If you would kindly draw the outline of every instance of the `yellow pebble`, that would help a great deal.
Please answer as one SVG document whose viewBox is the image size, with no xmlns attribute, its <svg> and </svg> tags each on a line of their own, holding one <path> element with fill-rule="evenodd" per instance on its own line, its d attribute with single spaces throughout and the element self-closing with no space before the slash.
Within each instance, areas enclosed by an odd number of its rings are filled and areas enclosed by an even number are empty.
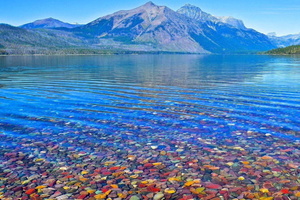
<svg viewBox="0 0 300 200">
<path fill-rule="evenodd" d="M 298 189 L 298 186 L 294 186 L 289 189 L 293 191 L 294 191 Z M 300 192 L 299 191 L 299 193 L 300 193 Z"/>
<path fill-rule="evenodd" d="M 26 180 L 21 183 L 22 185 L 26 184 L 30 182 L 30 180 Z"/>
<path fill-rule="evenodd" d="M 197 193 L 198 194 L 202 193 L 205 189 L 204 187 L 200 187 L 195 190 Z"/>
<path fill-rule="evenodd" d="M 300 192 L 296 192 L 295 195 L 296 197 L 300 197 Z"/>
<path fill-rule="evenodd" d="M 158 163 L 153 163 L 154 166 L 161 165 L 163 164 L 160 162 L 156 162 Z"/>
<path fill-rule="evenodd" d="M 239 179 L 238 180 L 242 181 L 246 179 L 242 176 L 241 176 L 237 178 Z"/>
<path fill-rule="evenodd" d="M 117 162 L 115 161 L 108 161 L 103 164 L 107 166 L 109 165 L 111 165 Z"/>
<path fill-rule="evenodd" d="M 110 186 L 115 189 L 119 188 L 117 187 L 119 186 L 115 184 L 111 184 Z"/>
<path fill-rule="evenodd" d="M 40 159 L 36 159 L 35 162 L 40 162 L 46 160 L 42 158 L 38 158 Z"/>
<path fill-rule="evenodd" d="M 273 200 L 275 198 L 271 197 L 260 197 L 259 200 Z"/>
<path fill-rule="evenodd" d="M 81 174 L 84 175 L 90 173 L 87 171 L 82 171 Z"/>
<path fill-rule="evenodd" d="M 251 163 L 248 161 L 240 161 L 245 165 L 249 165 Z"/>
<path fill-rule="evenodd" d="M 163 191 L 170 194 L 172 194 L 176 192 L 176 190 L 172 188 L 167 188 Z"/>
<path fill-rule="evenodd" d="M 229 166 L 231 166 L 235 163 L 231 162 L 225 163 Z"/>
<path fill-rule="evenodd" d="M 70 187 L 66 186 L 64 186 L 63 189 L 66 190 L 70 189 Z"/>
<path fill-rule="evenodd" d="M 259 190 L 263 193 L 269 193 L 269 190 L 267 188 L 263 188 Z"/>
<path fill-rule="evenodd" d="M 89 181 L 88 180 L 88 178 L 80 177 L 79 180 L 83 182 Z"/>
<path fill-rule="evenodd" d="M 88 193 L 91 194 L 95 193 L 95 190 L 87 190 Z"/>
<path fill-rule="evenodd" d="M 39 186 L 38 186 L 34 189 L 42 189 L 47 187 L 48 186 L 41 185 Z"/>
<path fill-rule="evenodd" d="M 194 181 L 188 181 L 183 185 L 187 187 L 193 185 L 194 183 Z"/>
<path fill-rule="evenodd" d="M 167 180 L 171 181 L 180 181 L 180 179 L 176 177 L 172 177 Z"/>
<path fill-rule="evenodd" d="M 95 195 L 94 198 L 99 199 L 105 199 L 107 195 L 105 194 L 97 194 L 99 195 Z"/>
<path fill-rule="evenodd" d="M 119 198 L 126 198 L 127 196 L 122 193 L 119 193 L 117 194 Z"/>
</svg>

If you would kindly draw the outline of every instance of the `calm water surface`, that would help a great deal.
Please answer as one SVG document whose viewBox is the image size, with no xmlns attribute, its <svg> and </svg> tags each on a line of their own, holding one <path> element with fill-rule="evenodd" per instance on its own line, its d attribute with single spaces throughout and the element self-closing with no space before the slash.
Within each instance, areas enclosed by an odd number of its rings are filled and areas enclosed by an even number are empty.
<svg viewBox="0 0 300 200">
<path fill-rule="evenodd" d="M 193 151 L 190 145 L 207 145 L 207 148 L 217 148 L 224 145 L 237 149 L 242 148 L 261 156 L 267 155 L 276 157 L 276 152 L 265 150 L 278 142 L 282 142 L 282 149 L 290 143 L 294 152 L 294 162 L 300 164 L 298 144 L 300 139 L 300 57 L 240 56 L 162 55 L 120 55 L 116 56 L 24 56 L 0 57 L 0 159 L 6 160 L 5 153 L 13 151 L 22 152 L 29 155 L 63 163 L 63 157 L 47 156 L 43 150 L 47 148 L 38 143 L 40 141 L 49 144 L 67 148 L 75 152 L 85 152 L 101 156 L 100 147 L 114 148 L 118 151 L 126 151 L 136 153 L 141 149 L 165 149 L 171 151 Z M 162 141 L 181 141 L 172 143 Z M 180 142 L 186 143 L 182 148 Z M 255 142 L 251 143 L 255 137 Z"/>
<path fill-rule="evenodd" d="M 30 137 L 33 132 L 51 131 L 54 135 L 71 128 L 75 131 L 77 127 L 90 126 L 100 128 L 107 134 L 113 134 L 121 128 L 122 124 L 130 124 L 134 126 L 149 126 L 152 130 L 144 134 L 166 134 L 171 137 L 176 137 L 187 128 L 197 127 L 208 134 L 216 131 L 221 138 L 225 135 L 229 137 L 236 131 L 257 131 L 263 134 L 269 133 L 293 141 L 299 140 L 300 122 L 300 57 L 236 56 L 163 55 L 127 55 L 125 56 L 59 56 L 21 57 L 0 57 L 0 116 L 2 140 L 0 145 L 7 146 L 13 146 L 18 144 L 5 141 L 6 137 Z M 203 126 L 200 122 L 207 122 L 209 126 Z M 131 129 L 123 127 L 125 132 Z M 66 123 L 74 124 L 67 127 Z"/>
</svg>

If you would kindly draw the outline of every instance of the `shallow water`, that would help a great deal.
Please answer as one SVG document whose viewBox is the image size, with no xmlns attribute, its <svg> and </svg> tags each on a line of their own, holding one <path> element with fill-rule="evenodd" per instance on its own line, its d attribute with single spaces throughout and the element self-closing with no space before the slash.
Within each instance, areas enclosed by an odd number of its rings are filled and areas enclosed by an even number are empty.
<svg viewBox="0 0 300 200">
<path fill-rule="evenodd" d="M 155 154 L 151 150 L 182 153 L 182 157 L 197 158 L 197 152 L 206 148 L 225 153 L 230 159 L 209 164 L 222 166 L 232 158 L 231 151 L 245 150 L 249 153 L 238 156 L 234 160 L 241 156 L 251 160 L 258 156 L 269 156 L 280 161 L 286 156 L 285 164 L 292 164 L 298 167 L 300 163 L 299 151 L 300 131 L 300 57 L 246 56 L 156 55 L 119 55 L 117 56 L 22 56 L 0 57 L 0 158 L 3 162 L 1 168 L 6 169 L 11 165 L 9 152 L 21 152 L 30 159 L 42 158 L 52 163 L 56 167 L 75 164 L 65 157 L 70 153 L 74 154 L 82 152 L 100 157 L 105 160 L 119 159 L 126 166 L 126 155 L 149 152 L 148 158 Z M 64 155 L 46 153 L 51 146 L 62 150 L 67 149 Z M 2 188 L 6 196 L 27 196 L 21 192 L 15 195 Z M 121 153 L 115 159 L 111 152 L 105 152 L 105 148 Z M 279 152 L 290 148 L 293 154 L 283 155 Z M 25 170 L 15 169 L 19 174 L 30 173 Z M 292 168 L 292 172 L 297 175 L 297 169 Z M 297 192 L 291 192 L 291 198 Z M 204 174 L 198 177 L 203 180 Z M 163 158 L 157 160 L 164 162 Z M 165 163 L 167 168 L 172 168 Z"/>
<path fill-rule="evenodd" d="M 3 136 L 13 134 L 17 137 L 26 137 L 31 133 L 25 129 L 33 128 L 37 131 L 45 129 L 61 131 L 67 128 L 49 120 L 73 123 L 80 125 L 94 126 L 98 128 L 116 127 L 113 122 L 149 126 L 156 131 L 180 131 L 180 128 L 172 128 L 172 124 L 190 127 L 197 127 L 209 130 L 215 127 L 219 133 L 229 136 L 236 130 L 250 130 L 273 134 L 294 141 L 299 139 L 300 124 L 300 58 L 294 57 L 240 56 L 207 56 L 185 55 L 134 55 L 132 56 L 81 56 L 1 57 L 0 67 L 1 73 L 0 115 L 2 124 L 1 129 Z M 212 126 L 203 128 L 199 123 L 202 119 L 215 123 L 216 127 Z M 108 123 L 96 122 L 107 119 Z M 224 125 L 223 129 L 217 126 Z"/>
</svg>

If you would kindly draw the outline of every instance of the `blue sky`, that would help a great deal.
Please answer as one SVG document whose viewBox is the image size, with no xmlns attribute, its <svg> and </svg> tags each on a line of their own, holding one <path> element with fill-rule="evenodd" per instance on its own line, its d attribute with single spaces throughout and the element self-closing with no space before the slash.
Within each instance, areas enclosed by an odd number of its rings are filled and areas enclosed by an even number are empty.
<svg viewBox="0 0 300 200">
<path fill-rule="evenodd" d="M 236 18 L 242 19 L 247 27 L 252 28 L 264 33 L 275 32 L 279 35 L 283 35 L 300 33 L 300 0 L 152 0 L 156 5 L 165 5 L 175 10 L 188 3 L 198 6 L 204 11 L 217 16 L 232 16 Z M 111 0 L 106 1 L 102 0 L 0 0 L 1 4 L 0 11 L 0 23 L 6 23 L 17 26 L 39 19 L 51 17 L 67 22 L 85 24 L 99 17 L 121 10 L 131 9 L 140 6 L 149 0 L 121 0 L 123 1 Z"/>
</svg>

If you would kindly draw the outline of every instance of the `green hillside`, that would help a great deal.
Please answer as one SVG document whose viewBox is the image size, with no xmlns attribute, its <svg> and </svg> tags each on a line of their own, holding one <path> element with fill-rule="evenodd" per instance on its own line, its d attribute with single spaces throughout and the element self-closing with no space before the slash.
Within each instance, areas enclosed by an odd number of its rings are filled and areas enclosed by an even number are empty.
<svg viewBox="0 0 300 200">
<path fill-rule="evenodd" d="M 300 54 L 300 45 L 295 45 L 291 46 L 287 46 L 289 47 L 275 49 L 265 52 L 267 54 L 284 55 L 295 54 Z"/>
<path fill-rule="evenodd" d="M 76 36 L 72 33 L 60 30 L 49 30 L 45 29 L 29 30 L 11 26 L 6 24 L 0 24 L 0 54 L 26 54 L 32 52 L 38 52 L 36 53 L 47 51 L 50 49 L 79 48 L 83 46 L 86 46 L 85 41 L 80 38 Z"/>
</svg>

